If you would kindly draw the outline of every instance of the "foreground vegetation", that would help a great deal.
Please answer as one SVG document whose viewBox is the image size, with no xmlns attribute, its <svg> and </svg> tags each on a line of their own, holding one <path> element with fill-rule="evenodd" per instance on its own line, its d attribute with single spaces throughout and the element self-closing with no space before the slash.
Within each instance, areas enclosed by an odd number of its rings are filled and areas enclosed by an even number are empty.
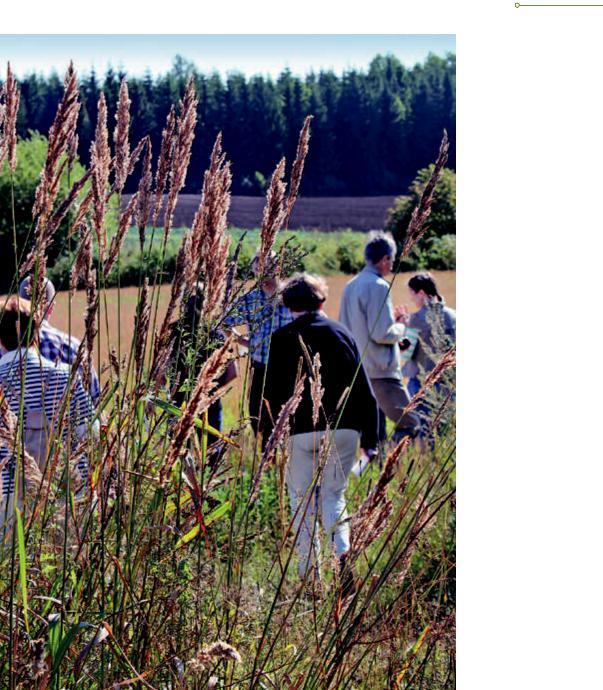
<svg viewBox="0 0 603 690">
<path fill-rule="evenodd" d="M 70 178 L 66 204 L 57 202 L 61 180 L 75 173 L 67 157 L 78 117 L 77 80 L 71 67 L 52 131 L 34 210 L 34 249 L 19 265 L 34 276 L 33 306 L 42 308 L 39 288 L 57 228 L 66 221 L 74 252 L 69 271 L 71 288 L 83 283 L 87 298 L 86 312 L 70 318 L 85 320 L 85 335 L 77 357 L 87 378 L 93 348 L 110 323 L 106 286 L 125 277 L 129 249 L 137 262 L 139 294 L 135 323 L 119 325 L 119 345 L 106 362 L 98 361 L 107 379 L 99 406 L 100 436 L 77 448 L 90 458 L 91 480 L 85 488 L 74 486 L 68 450 L 54 443 L 45 474 L 37 477 L 16 444 L 22 419 L 13 419 L 0 397 L 2 419 L 17 435 L 0 434 L 17 457 L 17 476 L 23 476 L 26 488 L 23 510 L 0 537 L 0 677 L 7 688 L 271 688 L 304 689 L 415 688 L 442 690 L 454 687 L 454 414 L 452 397 L 438 394 L 436 383 L 454 386 L 454 350 L 447 351 L 420 393 L 433 412 L 434 444 L 393 446 L 358 479 L 352 478 L 348 498 L 353 511 L 351 561 L 358 572 L 358 591 L 347 597 L 339 588 L 326 543 L 322 582 L 299 581 L 284 479 L 287 460 L 287 414 L 262 452 L 246 425 L 244 394 L 229 412 L 230 427 L 220 436 L 208 427 L 206 413 L 219 376 L 235 353 L 229 342 L 217 348 L 190 382 L 189 401 L 180 409 L 170 406 L 171 362 L 180 344 L 172 340 L 172 326 L 201 273 L 206 286 L 199 340 L 202 346 L 232 307 L 247 278 L 244 243 L 232 261 L 226 224 L 231 177 L 219 137 L 212 151 L 198 215 L 188 233 L 172 232 L 170 217 L 185 179 L 196 118 L 196 98 L 190 83 L 174 121 L 167 124 L 154 175 L 148 139 L 137 149 L 143 171 L 135 203 L 121 212 L 113 231 L 107 217 L 136 161 L 128 142 L 129 107 L 127 85 L 122 86 L 112 153 L 103 98 L 101 94 L 88 186 L 80 174 Z M 306 121 L 286 189 L 284 160 L 278 165 L 269 183 L 263 227 L 251 243 L 260 245 L 260 267 L 282 239 L 278 237 L 294 204 L 308 146 L 311 122 Z M 403 256 L 407 258 L 418 244 L 448 149 L 444 138 L 437 164 L 409 226 Z M 1 101 L 6 106 L 0 150 L 13 176 L 18 166 L 14 114 L 18 92 L 10 74 Z M 178 246 L 169 302 L 163 318 L 158 318 L 157 302 L 172 245 Z M 307 257 L 294 250 L 280 253 L 283 273 Z M 167 193 L 164 228 L 153 227 L 165 184 Z M 139 228 L 135 241 L 125 238 L 132 224 Z"/>
</svg>

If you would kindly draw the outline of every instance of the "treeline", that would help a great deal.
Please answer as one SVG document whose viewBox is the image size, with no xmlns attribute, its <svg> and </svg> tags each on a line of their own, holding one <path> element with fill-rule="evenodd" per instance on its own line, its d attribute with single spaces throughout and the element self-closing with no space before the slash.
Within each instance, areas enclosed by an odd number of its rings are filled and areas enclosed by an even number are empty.
<svg viewBox="0 0 603 690">
<path fill-rule="evenodd" d="M 155 154 L 159 151 L 161 135 L 170 106 L 180 99 L 190 75 L 196 80 L 199 120 L 185 192 L 198 193 L 216 134 L 222 130 L 225 150 L 233 164 L 233 194 L 260 195 L 280 156 L 294 157 L 299 130 L 306 114 L 314 115 L 311 145 L 300 192 L 305 196 L 386 195 L 403 193 L 419 169 L 429 164 L 437 152 L 444 127 L 452 140 L 448 166 L 455 168 L 455 55 L 442 58 L 432 55 L 409 70 L 393 55 L 375 57 L 366 71 L 351 70 L 340 76 L 326 70 L 300 78 L 284 70 L 276 80 L 260 76 L 247 77 L 235 72 L 223 79 L 217 74 L 200 74 L 194 65 L 177 56 L 169 73 L 159 76 L 127 77 L 132 106 L 131 140 L 135 142 L 150 133 Z M 21 80 L 21 98 L 17 132 L 25 137 L 30 129 L 47 135 L 63 90 L 62 76 L 30 74 Z M 94 72 L 80 77 L 81 107 L 79 125 L 79 157 L 86 166 L 97 117 L 97 103 L 101 90 L 105 92 L 111 118 L 115 112 L 120 82 L 126 75 L 109 69 L 102 79 Z M 125 192 L 136 190 L 138 170 L 129 180 Z"/>
</svg>

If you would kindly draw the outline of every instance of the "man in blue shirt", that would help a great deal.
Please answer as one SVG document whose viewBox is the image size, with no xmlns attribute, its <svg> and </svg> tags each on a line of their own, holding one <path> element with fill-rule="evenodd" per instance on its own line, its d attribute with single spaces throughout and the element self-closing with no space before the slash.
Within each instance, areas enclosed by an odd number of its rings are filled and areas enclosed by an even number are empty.
<svg viewBox="0 0 603 690">
<path fill-rule="evenodd" d="M 44 297 L 46 306 L 44 319 L 40 327 L 39 336 L 39 352 L 46 359 L 56 363 L 62 362 L 70 365 L 75 361 L 80 343 L 78 339 L 56 328 L 49 323 L 49 319 L 54 309 L 56 291 L 53 284 L 48 278 L 44 278 L 43 286 L 45 293 Z M 90 394 L 96 406 L 100 397 L 100 384 L 96 371 L 91 366 L 90 379 Z M 19 289 L 19 296 L 31 301 L 31 279 L 27 276 L 21 283 Z"/>
<path fill-rule="evenodd" d="M 243 337 L 233 329 L 238 341 L 249 349 L 252 371 L 252 376 L 249 397 L 249 407 L 250 421 L 255 434 L 260 429 L 259 421 L 265 384 L 265 372 L 269 357 L 270 343 L 273 332 L 292 321 L 291 313 L 282 303 L 279 290 L 280 286 L 275 274 L 277 266 L 276 256 L 273 252 L 258 287 L 243 295 L 234 306 L 232 312 L 224 321 L 225 327 L 231 328 L 237 325 L 247 325 L 247 337 Z M 256 278 L 260 258 L 256 253 L 251 266 Z"/>
</svg>

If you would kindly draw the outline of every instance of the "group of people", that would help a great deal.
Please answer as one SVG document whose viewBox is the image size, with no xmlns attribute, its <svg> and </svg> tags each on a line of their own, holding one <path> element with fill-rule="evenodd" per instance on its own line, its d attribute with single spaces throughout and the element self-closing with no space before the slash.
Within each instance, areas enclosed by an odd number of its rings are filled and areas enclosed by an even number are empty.
<svg viewBox="0 0 603 690">
<path fill-rule="evenodd" d="M 338 322 L 327 317 L 322 310 L 328 294 L 325 280 L 306 274 L 296 275 L 280 286 L 269 267 L 259 286 L 244 297 L 225 321 L 226 328 L 245 323 L 250 336 L 239 340 L 249 346 L 252 374 L 249 409 L 254 431 L 261 434 L 264 444 L 283 405 L 292 397 L 299 375 L 307 376 L 300 403 L 291 419 L 287 483 L 298 550 L 300 576 L 319 570 L 319 544 L 316 527 L 318 497 L 320 501 L 323 526 L 331 538 L 344 573 L 350 545 L 350 530 L 345 499 L 348 478 L 361 450 L 364 457 L 372 458 L 385 437 L 385 417 L 394 423 L 393 440 L 422 437 L 429 426 L 424 405 L 408 409 L 411 396 L 421 388 L 420 378 L 434 367 L 437 348 L 432 327 L 434 318 L 440 320 L 442 332 L 449 343 L 455 340 L 456 322 L 454 311 L 446 306 L 433 277 L 424 271 L 413 276 L 408 283 L 409 294 L 418 311 L 411 313 L 401 306 L 394 309 L 387 277 L 392 273 L 397 245 L 389 233 L 372 233 L 365 247 L 365 268 L 347 284 L 342 297 Z M 322 393 L 319 412 L 310 380 L 315 375 L 314 356 L 319 355 Z M 413 348 L 403 369 L 401 363 L 401 342 L 404 349 Z M 327 449 L 322 467 L 319 461 L 322 447 Z"/>
<path fill-rule="evenodd" d="M 455 314 L 444 302 L 430 273 L 418 273 L 407 283 L 416 312 L 393 306 L 387 277 L 392 273 L 397 246 L 390 234 L 372 233 L 365 246 L 365 268 L 345 286 L 338 321 L 328 318 L 322 309 L 328 294 L 324 279 L 302 273 L 281 284 L 277 277 L 276 257 L 271 257 L 260 276 L 258 258 L 251 264 L 259 284 L 239 298 L 219 329 L 205 336 L 204 346 L 196 350 L 193 337 L 202 314 L 203 287 L 201 282 L 186 304 L 183 318 L 176 328 L 179 341 L 175 363 L 177 385 L 171 394 L 178 405 L 185 403 L 187 387 L 208 355 L 207 343 L 215 347 L 229 330 L 248 350 L 250 361 L 249 418 L 254 432 L 266 444 L 282 406 L 291 398 L 301 374 L 307 376 L 299 404 L 291 418 L 287 482 L 302 577 L 319 571 L 319 547 L 316 525 L 319 501 L 323 525 L 345 570 L 351 540 L 345 495 L 349 475 L 360 454 L 371 459 L 384 439 L 385 417 L 394 424 L 394 440 L 420 437 L 425 429 L 421 408 L 407 409 L 411 397 L 421 386 L 421 377 L 434 366 L 433 311 L 438 312 L 446 338 L 455 339 Z M 23 397 L 25 448 L 39 461 L 42 472 L 48 449 L 42 440 L 53 437 L 65 398 L 69 401 L 69 443 L 75 444 L 86 433 L 95 433 L 94 415 L 101 388 L 95 371 L 91 371 L 89 389 L 84 387 L 80 373 L 71 371 L 80 342 L 49 324 L 55 297 L 52 282 L 44 281 L 46 316 L 38 326 L 30 311 L 31 284 L 27 278 L 21 285 L 18 297 L 10 297 L 0 310 L 0 385 L 9 408 L 18 416 Z M 5 444 L 0 449 L 3 517 L 11 515 L 15 493 L 14 458 Z M 222 410 L 219 398 L 209 410 L 208 424 L 219 431 L 222 425 Z M 218 384 L 223 385 L 236 376 L 236 370 L 227 370 Z M 412 349 L 402 370 L 400 346 Z M 64 396 L 74 375 L 76 379 L 72 395 Z M 320 361 L 320 393 L 317 386 L 317 354 Z M 247 334 L 239 334 L 236 327 L 246 324 Z M 84 482 L 87 469 L 84 461 L 80 468 Z"/>
</svg>

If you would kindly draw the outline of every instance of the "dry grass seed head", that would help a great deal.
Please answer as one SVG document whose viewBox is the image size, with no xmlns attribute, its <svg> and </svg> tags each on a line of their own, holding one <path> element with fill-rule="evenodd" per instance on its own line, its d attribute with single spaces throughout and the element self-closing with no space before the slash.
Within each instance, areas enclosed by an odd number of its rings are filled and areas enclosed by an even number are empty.
<svg viewBox="0 0 603 690">
<path fill-rule="evenodd" d="M 287 205 L 286 215 L 284 223 L 287 228 L 299 190 L 305 161 L 309 149 L 310 131 L 310 127 L 313 116 L 310 115 L 305 118 L 304 123 L 300 132 L 295 160 L 292 168 Z"/>
<path fill-rule="evenodd" d="M 203 671 L 208 667 L 221 660 L 230 661 L 237 663 L 242 663 L 242 658 L 238 651 L 231 645 L 220 640 L 201 649 L 199 653 L 188 662 L 187 669 L 193 673 L 199 673 Z"/>
<path fill-rule="evenodd" d="M 219 134 L 213 149 L 209 169 L 205 174 L 202 204 L 203 231 L 193 244 L 193 260 L 196 265 L 200 264 L 205 284 L 205 295 L 203 306 L 202 318 L 208 322 L 221 314 L 228 273 L 228 253 L 230 245 L 230 238 L 227 232 L 227 216 L 231 201 L 230 188 L 232 179 L 230 163 L 226 162 L 221 146 L 221 134 Z"/>
<path fill-rule="evenodd" d="M 435 165 L 430 177 L 424 189 L 418 204 L 413 211 L 411 217 L 407 231 L 401 257 L 404 258 L 408 256 L 414 245 L 418 242 L 428 229 L 425 224 L 430 214 L 436 185 L 440 178 L 448 157 L 449 143 L 447 132 L 444 130 L 443 136 Z"/>
<path fill-rule="evenodd" d="M 284 403 L 279 413 L 263 453 L 255 476 L 253 482 L 249 497 L 250 504 L 258 495 L 262 475 L 270 463 L 274 460 L 278 446 L 286 439 L 288 438 L 291 416 L 294 415 L 301 401 L 303 393 L 306 377 L 305 375 L 300 375 L 296 381 L 293 392 L 288 401 Z"/>
<path fill-rule="evenodd" d="M 324 393 L 324 388 L 322 387 L 322 383 L 320 371 L 321 367 L 320 354 L 318 351 L 315 355 L 313 360 L 310 381 L 310 391 L 313 408 L 312 416 L 314 426 L 316 426 L 318 422 L 321 404 Z"/>
<path fill-rule="evenodd" d="M 137 195 L 137 202 L 135 212 L 135 218 L 139 233 L 139 237 L 141 252 L 144 250 L 145 230 L 150 218 L 152 199 L 152 147 L 150 137 L 145 137 L 146 147 L 145 157 L 143 163 L 142 176 L 139 185 Z"/>
<path fill-rule="evenodd" d="M 92 268 L 92 242 L 91 229 L 88 223 L 84 219 L 79 228 L 79 249 L 74 263 L 70 272 L 70 293 L 73 297 L 78 284 L 80 279 L 86 281 L 89 274 Z"/>
<path fill-rule="evenodd" d="M 93 168 L 92 182 L 93 200 L 92 212 L 93 226 L 97 237 L 101 259 L 104 258 L 107 240 L 106 235 L 105 221 L 107 206 L 108 183 L 111 164 L 111 157 L 107 124 L 107 109 L 105 95 L 101 93 L 98 103 L 98 116 L 94 140 L 91 146 L 91 164 Z"/>
<path fill-rule="evenodd" d="M 150 305 L 148 299 L 148 278 L 145 277 L 139 302 L 137 306 L 137 311 L 135 323 L 135 335 L 136 339 L 135 346 L 135 363 L 137 372 L 140 377 L 142 371 L 144 352 L 148 333 L 150 318 Z"/>
<path fill-rule="evenodd" d="M 7 75 L 5 84 L 3 86 L 0 96 L 0 166 L 5 158 L 12 173 L 14 173 L 17 165 L 17 137 L 16 128 L 20 97 L 20 93 L 17 81 L 14 78 L 9 61 L 7 64 Z M 1 103 L 2 99 L 5 103 Z"/>
<path fill-rule="evenodd" d="M 60 178 L 67 160 L 61 164 L 61 157 L 66 153 L 70 143 L 75 135 L 80 107 L 76 73 L 71 62 L 64 80 L 64 91 L 53 123 L 49 130 L 47 155 L 36 192 L 32 215 L 37 220 L 38 232 L 44 227 L 58 193 Z"/>
<path fill-rule="evenodd" d="M 114 133 L 115 157 L 115 173 L 114 188 L 118 193 L 122 191 L 129 173 L 130 159 L 129 127 L 130 125 L 130 109 L 131 101 L 129 97 L 127 82 L 124 78 L 121 83 L 120 88 L 116 114 L 116 127 Z"/>
<path fill-rule="evenodd" d="M 201 414 L 211 405 L 215 398 L 213 394 L 219 378 L 232 358 L 232 337 L 228 337 L 222 346 L 214 351 L 201 367 L 194 387 L 189 400 L 181 416 L 176 423 L 173 430 L 170 444 L 160 471 L 160 482 L 164 483 L 172 467 L 185 448 L 193 428 L 195 418 Z"/>
<path fill-rule="evenodd" d="M 258 261 L 257 274 L 262 275 L 265 271 L 267 262 L 273 249 L 277 233 L 284 221 L 287 213 L 287 202 L 285 196 L 286 185 L 283 181 L 285 170 L 285 157 L 278 164 L 271 178 L 264 209 L 260 237 L 260 250 L 258 254 Z"/>
<path fill-rule="evenodd" d="M 164 242 L 168 239 L 171 231 L 173 216 L 180 190 L 184 187 L 189 164 L 197 119 L 197 106 L 198 102 L 195 96 L 194 81 L 191 76 L 187 85 L 185 93 L 180 105 L 180 115 L 177 121 L 170 178 L 170 183 L 164 221 Z"/>
<path fill-rule="evenodd" d="M 172 164 L 174 152 L 175 139 L 176 115 L 174 106 L 172 105 L 166 120 L 166 125 L 162 132 L 162 139 L 155 180 L 155 195 L 153 217 L 153 226 L 156 226 L 163 200 L 163 195 L 168 179 Z"/>
<path fill-rule="evenodd" d="M 387 488 L 391 482 L 398 468 L 400 459 L 410 441 L 410 437 L 404 437 L 387 457 L 382 471 L 375 486 L 353 516 L 351 530 L 351 552 L 355 558 L 383 533 L 387 526 L 387 520 L 392 513 L 393 507 L 391 501 L 387 496 Z"/>
<path fill-rule="evenodd" d="M 456 366 L 456 348 L 452 347 L 444 353 L 434 367 L 426 376 L 422 386 L 411 399 L 405 408 L 403 414 L 406 414 L 416 408 L 420 401 L 433 386 L 441 379 L 445 372 Z"/>
</svg>

